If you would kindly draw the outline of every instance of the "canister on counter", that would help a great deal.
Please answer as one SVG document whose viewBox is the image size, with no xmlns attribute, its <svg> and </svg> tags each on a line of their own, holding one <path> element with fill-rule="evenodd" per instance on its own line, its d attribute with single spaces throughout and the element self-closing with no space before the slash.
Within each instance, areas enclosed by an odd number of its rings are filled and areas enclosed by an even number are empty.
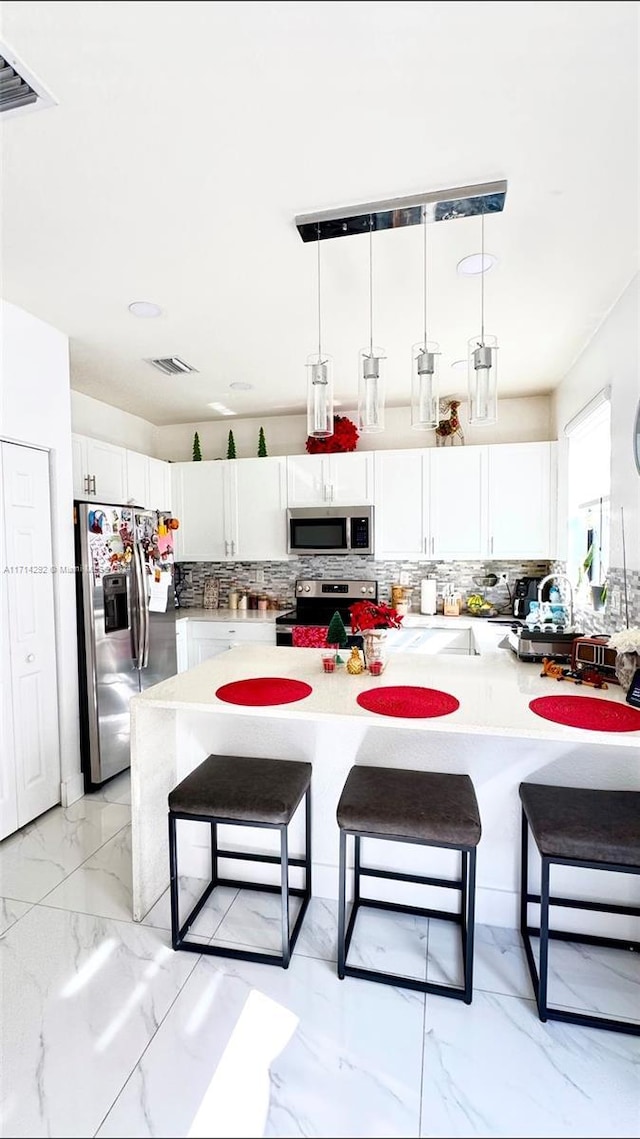
<svg viewBox="0 0 640 1139">
<path fill-rule="evenodd" d="M 231 588 L 229 592 L 228 599 L 228 605 L 229 609 L 236 610 L 238 607 L 239 596 L 239 592 L 237 588 Z"/>
<path fill-rule="evenodd" d="M 238 610 L 247 610 L 248 604 L 247 593 L 244 591 L 240 591 L 238 597 L 237 606 Z"/>
<path fill-rule="evenodd" d="M 267 611 L 269 607 L 269 600 L 267 594 L 262 594 L 258 596 L 258 602 L 257 607 L 259 611 Z"/>
</svg>

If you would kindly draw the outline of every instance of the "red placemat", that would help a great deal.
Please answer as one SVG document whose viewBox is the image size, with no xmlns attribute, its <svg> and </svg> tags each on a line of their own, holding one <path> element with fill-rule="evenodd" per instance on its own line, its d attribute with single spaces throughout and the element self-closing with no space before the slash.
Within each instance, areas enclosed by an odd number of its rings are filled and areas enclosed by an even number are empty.
<svg viewBox="0 0 640 1139">
<path fill-rule="evenodd" d="M 410 718 L 431 718 L 450 714 L 459 707 L 459 701 L 453 696 L 445 692 L 420 686 L 391 686 L 367 690 L 359 694 L 357 698 L 358 704 L 367 710 L 386 716 Z"/>
<path fill-rule="evenodd" d="M 540 697 L 530 701 L 529 708 L 537 715 L 548 720 L 570 726 L 589 730 L 613 732 L 640 731 L 640 712 L 626 705 L 609 700 L 583 696 L 569 696 Z"/>
<path fill-rule="evenodd" d="M 226 684 L 218 688 L 215 694 L 219 699 L 229 703 L 250 706 L 263 706 L 283 704 L 302 700 L 312 692 L 312 687 L 306 683 L 286 678 L 270 677 L 261 677 Z"/>
</svg>

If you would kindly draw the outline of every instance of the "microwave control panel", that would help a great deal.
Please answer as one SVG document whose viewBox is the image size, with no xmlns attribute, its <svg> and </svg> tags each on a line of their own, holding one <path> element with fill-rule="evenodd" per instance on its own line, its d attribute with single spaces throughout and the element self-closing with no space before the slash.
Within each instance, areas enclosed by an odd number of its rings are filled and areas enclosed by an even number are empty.
<svg viewBox="0 0 640 1139">
<path fill-rule="evenodd" d="M 370 544 L 369 525 L 369 518 L 359 518 L 355 517 L 351 519 L 351 550 L 368 549 Z"/>
</svg>

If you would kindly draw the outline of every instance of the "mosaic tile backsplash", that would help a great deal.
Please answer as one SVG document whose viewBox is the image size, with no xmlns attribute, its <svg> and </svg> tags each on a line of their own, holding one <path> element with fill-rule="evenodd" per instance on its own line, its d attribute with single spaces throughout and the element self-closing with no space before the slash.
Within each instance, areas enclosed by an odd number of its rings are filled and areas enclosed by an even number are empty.
<svg viewBox="0 0 640 1139">
<path fill-rule="evenodd" d="M 411 610 L 419 612 L 421 579 L 430 576 L 436 577 L 439 595 L 444 584 L 453 584 L 460 592 L 464 601 L 469 594 L 480 592 L 500 613 L 511 614 L 512 608 L 510 599 L 516 579 L 523 576 L 543 576 L 549 572 L 549 562 L 479 561 L 417 562 L 383 561 L 363 556 L 315 556 L 280 562 L 249 562 L 223 563 L 183 562 L 176 565 L 176 593 L 181 607 L 201 607 L 203 603 L 204 582 L 209 576 L 217 579 L 219 586 L 219 606 L 227 607 L 229 588 L 236 586 L 254 589 L 278 600 L 280 609 L 294 606 L 294 589 L 296 580 L 303 577 L 318 578 L 374 579 L 378 582 L 380 600 L 390 600 L 392 583 L 400 583 L 400 573 L 406 574 L 412 591 Z M 495 574 L 499 581 L 492 588 L 484 581 L 488 574 Z"/>
<path fill-rule="evenodd" d="M 622 568 L 610 567 L 607 576 L 607 600 L 603 607 L 595 610 L 591 602 L 578 594 L 574 599 L 574 625 L 584 634 L 610 634 L 627 627 L 640 627 L 640 571 L 627 571 L 626 604 L 625 599 L 624 576 Z M 561 572 L 565 569 L 562 563 L 553 563 L 552 570 Z"/>
</svg>

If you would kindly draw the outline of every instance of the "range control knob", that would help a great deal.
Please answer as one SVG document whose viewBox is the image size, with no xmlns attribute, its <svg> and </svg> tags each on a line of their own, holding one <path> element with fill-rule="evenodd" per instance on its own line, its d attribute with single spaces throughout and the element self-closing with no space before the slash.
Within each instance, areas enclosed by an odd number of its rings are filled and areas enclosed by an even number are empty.
<svg viewBox="0 0 640 1139">
<path fill-rule="evenodd" d="M 375 594 L 374 593 L 374 589 L 373 587 L 369 587 L 368 592 L 371 595 Z"/>
<path fill-rule="evenodd" d="M 306 584 L 304 587 L 304 591 L 308 593 L 309 591 L 310 593 L 311 588 L 309 584 Z"/>
<path fill-rule="evenodd" d="M 363 586 L 361 588 L 361 593 L 364 594 L 367 592 L 367 587 Z"/>
<path fill-rule="evenodd" d="M 302 592 L 302 591 L 303 588 L 301 584 L 298 584 L 297 588 L 297 592 Z"/>
</svg>

